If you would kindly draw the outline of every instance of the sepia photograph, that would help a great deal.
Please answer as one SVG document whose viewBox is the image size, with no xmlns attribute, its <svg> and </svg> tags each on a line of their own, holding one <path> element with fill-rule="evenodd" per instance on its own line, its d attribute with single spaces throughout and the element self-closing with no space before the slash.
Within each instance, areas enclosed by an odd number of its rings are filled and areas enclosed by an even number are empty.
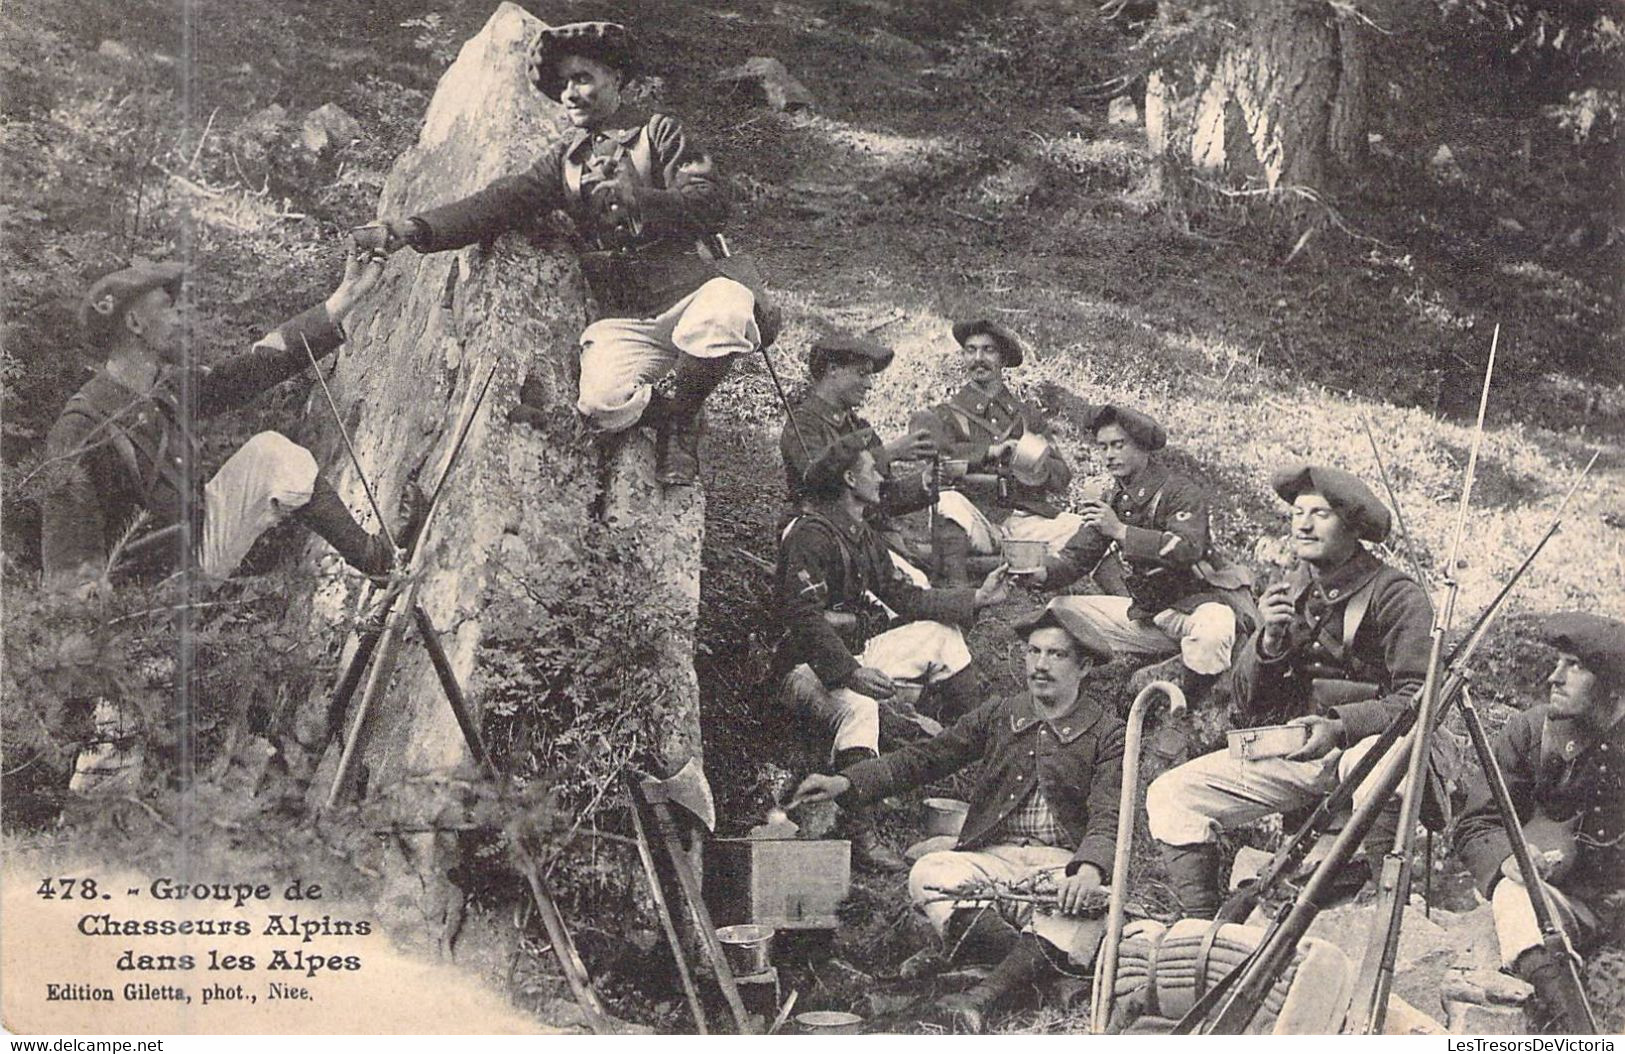
<svg viewBox="0 0 1625 1054">
<path fill-rule="evenodd" d="M 1625 1025 L 1625 0 L 8 0 L 0 18 L 0 1025 L 11 1036 L 1399 1035 L 1610 1037 Z"/>
</svg>

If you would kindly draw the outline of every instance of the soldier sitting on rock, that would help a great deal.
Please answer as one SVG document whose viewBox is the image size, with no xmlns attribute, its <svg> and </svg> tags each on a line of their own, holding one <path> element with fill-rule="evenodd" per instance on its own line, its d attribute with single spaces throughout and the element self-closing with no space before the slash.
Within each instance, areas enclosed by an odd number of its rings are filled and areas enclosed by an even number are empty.
<svg viewBox="0 0 1625 1054">
<path fill-rule="evenodd" d="M 1023 435 L 1047 436 L 1049 425 L 1040 411 L 1011 392 L 1004 384 L 1003 371 L 1023 363 L 1021 342 L 1006 327 L 985 318 L 956 322 L 951 331 L 962 349 L 967 382 L 949 401 L 915 414 L 909 428 L 931 433 L 941 457 L 965 461 L 969 477 L 957 489 L 944 492 L 936 508 L 941 520 L 932 544 L 941 547 L 934 555 L 946 583 L 963 585 L 968 579 L 968 557 L 998 553 L 1004 539 L 1045 541 L 1053 551 L 1069 540 L 1083 523 L 1076 514 L 1060 510 L 1057 504 L 1065 495 L 1073 473 L 1058 449 L 1051 444 L 1034 464 L 1009 463 Z"/>
<path fill-rule="evenodd" d="M 776 575 L 777 592 L 787 631 L 773 666 L 783 704 L 828 725 L 833 734 L 832 758 L 842 767 L 877 755 L 880 731 L 879 701 L 892 700 L 902 680 L 931 685 L 946 713 L 956 716 L 975 705 L 979 688 L 963 633 L 981 609 L 1005 601 L 1008 592 L 1002 567 L 990 573 L 980 587 L 931 590 L 914 585 L 892 562 L 884 540 L 866 523 L 865 511 L 879 503 L 883 481 L 870 448 L 871 434 L 861 432 L 841 438 L 821 452 L 807 471 L 805 485 L 813 505 L 794 519 L 781 537 Z M 857 864 L 881 870 L 902 870 L 907 863 L 878 839 L 866 814 L 849 811 L 843 818 Z"/>
<path fill-rule="evenodd" d="M 1032 577 L 1032 583 L 1061 590 L 1093 571 L 1110 554 L 1110 572 L 1102 576 L 1103 584 L 1117 587 L 1105 595 L 1058 597 L 1053 603 L 1076 613 L 1117 652 L 1161 658 L 1177 650 L 1181 658 L 1181 685 L 1192 706 L 1204 699 L 1216 678 L 1231 666 L 1239 621 L 1247 629 L 1252 603 L 1243 572 L 1227 565 L 1211 543 L 1208 494 L 1195 481 L 1161 464 L 1153 455 L 1166 446 L 1166 430 L 1152 418 L 1133 409 L 1108 405 L 1092 407 L 1084 424 L 1094 437 L 1114 484 L 1106 494 L 1084 504 L 1080 512 L 1084 527 Z"/>
<path fill-rule="evenodd" d="M 967 992 L 946 997 L 938 1006 L 968 1031 L 980 1031 L 986 1017 L 1065 963 L 1084 971 L 1092 966 L 1103 935 L 1099 892 L 1114 860 L 1125 745 L 1125 725 L 1085 681 L 1091 665 L 1111 660 L 1111 649 L 1082 618 L 1052 602 L 1048 608 L 1013 628 L 1025 642 L 1026 693 L 982 704 L 934 739 L 848 766 L 839 775 L 808 775 L 796 792 L 797 802 L 835 801 L 856 807 L 906 789 L 937 781 L 980 761 L 982 765 L 955 849 L 922 855 L 908 876 L 910 897 L 942 939 L 942 950 L 929 949 L 905 961 L 900 972 L 910 979 L 957 963 L 997 963 L 989 977 Z M 1052 906 L 1034 908 L 1034 901 L 1052 895 Z"/>
<path fill-rule="evenodd" d="M 1431 606 L 1421 586 L 1368 551 L 1361 541 L 1382 542 L 1390 529 L 1390 513 L 1363 482 L 1340 469 L 1298 463 L 1274 473 L 1276 494 L 1292 505 L 1292 544 L 1299 562 L 1288 578 L 1269 587 L 1259 601 L 1261 626 L 1241 651 L 1233 671 L 1233 699 L 1238 711 L 1261 724 L 1280 720 L 1305 727 L 1305 745 L 1285 757 L 1238 759 L 1224 749 L 1194 759 L 1157 777 L 1146 792 L 1150 832 L 1163 848 L 1169 879 L 1187 917 L 1212 918 L 1220 904 L 1218 833 L 1278 812 L 1312 806 L 1351 770 L 1396 715 L 1412 705 L 1425 677 L 1430 652 Z M 1366 838 L 1366 860 L 1380 859 L 1390 848 L 1400 815 L 1396 799 Z M 1369 791 L 1371 778 L 1353 794 L 1357 808 Z M 1437 824 L 1437 808 L 1423 810 Z"/>
<path fill-rule="evenodd" d="M 716 233 L 728 210 L 724 188 L 711 159 L 690 141 L 679 122 L 669 115 L 636 113 L 622 105 L 622 92 L 637 67 L 634 42 L 625 27 L 604 21 L 547 27 L 536 42 L 530 63 L 533 82 L 542 95 L 560 100 L 574 131 L 543 153 L 528 170 L 498 179 L 471 196 L 406 217 L 384 217 L 374 238 L 390 251 L 406 244 L 424 253 L 455 249 L 543 219 L 558 209 L 570 216 L 580 240 L 581 259 L 600 315 L 581 334 L 581 379 L 577 408 L 596 430 L 614 434 L 642 424 L 657 429 L 657 476 L 669 485 L 692 485 L 697 478 L 702 403 L 726 374 L 731 356 L 771 342 L 772 326 L 752 289 L 718 272 Z M 656 395 L 653 385 L 675 366 L 674 395 Z"/>
<path fill-rule="evenodd" d="M 895 473 L 888 471 L 894 461 L 915 461 L 935 456 L 935 445 L 928 431 L 915 431 L 884 445 L 857 411 L 863 405 L 874 376 L 886 369 L 895 355 L 892 349 L 851 334 L 834 333 L 815 338 L 808 353 L 810 387 L 804 399 L 790 411 L 781 433 L 779 445 L 786 472 L 790 503 L 797 512 L 811 501 L 804 479 L 813 456 L 845 436 L 865 432 L 870 436 L 869 447 L 884 478 L 879 503 L 867 511 L 870 523 L 884 535 L 889 530 L 888 518 L 928 507 L 932 498 L 927 476 L 919 470 Z M 928 578 L 894 546 L 890 547 L 894 564 L 917 585 L 929 586 Z"/>
<path fill-rule="evenodd" d="M 1515 713 L 1493 738 L 1493 750 L 1560 925 L 1572 945 L 1584 950 L 1609 931 L 1625 881 L 1625 662 L 1625 623 L 1589 613 L 1567 612 L 1547 617 L 1542 634 L 1557 650 L 1557 661 L 1548 677 L 1549 703 Z M 1532 985 L 1541 1010 L 1552 1017 L 1563 1012 L 1561 965 L 1544 946 L 1529 897 L 1485 776 L 1469 783 L 1469 798 L 1455 830 L 1455 847 L 1484 895 L 1490 898 L 1503 965 Z M 1555 1022 L 1564 1031 L 1582 1026 L 1576 1021 Z"/>
<path fill-rule="evenodd" d="M 47 435 L 47 457 L 74 465 L 72 477 L 43 501 L 42 550 L 46 581 L 74 583 L 101 577 L 114 543 L 143 509 L 160 528 L 173 524 L 188 526 L 193 549 L 182 555 L 213 580 L 229 577 L 264 531 L 289 516 L 327 541 L 352 566 L 372 576 L 389 572 L 397 554 L 384 535 L 364 530 L 319 469 L 311 452 L 277 432 L 260 432 L 241 445 L 207 480 L 194 420 L 241 406 L 270 387 L 307 369 L 313 355 L 322 359 L 344 343 L 343 318 L 379 281 L 382 264 L 349 256 L 342 281 L 325 302 L 289 320 L 243 353 L 206 368 L 192 364 L 183 315 L 178 303 L 184 268 L 176 263 L 138 265 L 108 274 L 93 284 L 80 309 L 91 349 L 105 361 L 95 375 L 70 399 Z M 409 519 L 394 540 L 407 546 L 420 501 L 413 487 L 403 499 Z"/>
</svg>

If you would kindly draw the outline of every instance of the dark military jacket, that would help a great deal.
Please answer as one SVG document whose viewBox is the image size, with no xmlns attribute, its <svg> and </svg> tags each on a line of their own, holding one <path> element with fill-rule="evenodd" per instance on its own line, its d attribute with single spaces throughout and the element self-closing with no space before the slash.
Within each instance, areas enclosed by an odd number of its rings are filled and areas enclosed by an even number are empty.
<svg viewBox="0 0 1625 1054">
<path fill-rule="evenodd" d="M 956 848 L 974 850 L 994 843 L 1003 823 L 1037 785 L 1075 849 L 1068 873 L 1084 862 L 1095 865 L 1107 880 L 1112 873 L 1125 749 L 1125 726 L 1093 692 L 1093 686 L 1084 681 L 1076 709 L 1054 723 L 1040 719 L 1028 694 L 986 702 L 932 739 L 849 767 L 842 773 L 853 785 L 844 797 L 854 804 L 876 800 L 895 792 L 939 780 L 979 760 L 984 762 L 970 797 L 970 807 Z"/>
<path fill-rule="evenodd" d="M 947 402 L 916 414 L 910 422 L 910 430 L 926 429 L 931 432 L 943 457 L 966 459 L 972 472 L 987 468 L 987 446 L 1007 438 L 1018 438 L 1030 431 L 1048 436 L 1048 424 L 1041 412 L 1002 385 L 990 394 L 974 384 L 967 384 Z M 1009 477 L 1005 482 L 1007 496 L 1003 497 L 984 486 L 962 485 L 963 490 L 986 516 L 998 523 L 1014 509 L 1052 518 L 1060 512 L 1053 500 L 1066 494 L 1073 472 L 1057 447 L 1052 446 L 1048 458 L 1046 481 L 1040 486 L 1029 486 Z"/>
<path fill-rule="evenodd" d="M 793 506 L 801 507 L 811 500 L 804 486 L 805 474 L 811 459 L 844 436 L 868 430 L 872 436 L 866 447 L 874 454 L 878 470 L 888 475 L 881 488 L 881 501 L 871 520 L 912 512 L 929 506 L 932 500 L 929 487 L 920 472 L 891 477 L 881 441 L 866 420 L 854 413 L 845 411 L 810 393 L 790 414 L 781 432 L 779 447 L 786 472 L 788 493 Z"/>
<path fill-rule="evenodd" d="M 914 585 L 894 567 L 884 541 L 869 525 L 853 519 L 832 502 L 793 519 L 780 544 L 776 574 L 777 593 L 787 632 L 775 665 L 780 674 L 806 662 L 826 687 L 839 687 L 860 666 L 853 656 L 869 637 L 886 629 L 889 619 L 876 601 L 891 609 L 899 621 L 934 620 L 969 627 L 975 615 L 974 589 L 924 589 Z M 846 641 L 824 616 L 828 612 L 857 615 L 858 630 Z"/>
<path fill-rule="evenodd" d="M 1572 826 L 1577 850 L 1573 866 L 1554 883 L 1569 896 L 1576 897 L 1596 911 L 1605 895 L 1625 887 L 1625 721 L 1617 720 L 1605 731 L 1588 730 L 1577 722 L 1552 720 L 1548 704 L 1516 713 L 1494 737 L 1493 750 L 1521 823 L 1542 819 Z M 1468 798 L 1455 832 L 1455 847 L 1486 897 L 1511 853 L 1511 843 L 1503 829 L 1486 778 L 1479 772 L 1469 786 Z"/>
<path fill-rule="evenodd" d="M 1233 694 L 1239 709 L 1250 716 L 1282 721 L 1310 713 L 1312 681 L 1321 678 L 1375 684 L 1376 698 L 1330 706 L 1327 713 L 1344 721 L 1345 746 L 1382 731 L 1398 713 L 1411 705 L 1425 678 L 1430 653 L 1432 617 L 1427 595 L 1412 579 L 1383 563 L 1362 546 L 1348 561 L 1325 576 L 1313 577 L 1307 564 L 1298 564 L 1290 578 L 1296 615 L 1288 631 L 1288 644 L 1282 656 L 1267 658 L 1261 652 L 1262 628 L 1255 632 L 1233 668 Z M 1344 626 L 1351 610 L 1359 615 L 1350 640 Z"/>
<path fill-rule="evenodd" d="M 200 516 L 202 488 L 207 476 L 199 468 L 199 441 L 189 422 L 237 407 L 310 365 L 305 343 L 319 359 L 334 351 L 346 339 L 342 329 L 320 304 L 283 324 L 244 353 L 214 366 L 190 370 L 191 409 L 184 405 L 181 372 L 165 369 L 150 395 L 133 392 L 100 370 L 69 401 L 47 435 L 47 456 L 73 462 L 78 469 L 70 483 L 47 496 L 43 503 L 42 545 L 44 571 L 49 576 L 104 561 L 114 542 L 139 510 L 145 508 L 160 526 L 178 521 L 187 507 Z"/>
<path fill-rule="evenodd" d="M 548 149 L 525 171 L 497 179 L 475 194 L 415 215 L 426 231 L 412 243 L 423 252 L 441 251 L 496 237 L 507 230 L 540 223 L 558 209 L 570 217 L 582 243 L 584 269 L 604 315 L 615 317 L 653 317 L 718 274 L 712 262 L 698 254 L 695 241 L 718 231 L 728 211 L 727 196 L 709 158 L 688 140 L 678 120 L 665 114 L 645 115 L 623 110 L 598 130 L 575 129 Z M 630 167 L 638 186 L 637 203 L 643 226 L 632 244 L 623 244 L 615 239 L 589 205 L 595 158 Z"/>
<path fill-rule="evenodd" d="M 1146 621 L 1167 608 L 1188 613 L 1207 601 L 1227 602 L 1225 595 L 1212 589 L 1197 565 L 1214 557 L 1209 528 L 1209 506 L 1206 496 L 1194 481 L 1153 461 L 1125 486 L 1115 481 L 1105 498 L 1126 527 L 1126 536 L 1110 556 L 1120 574 L 1103 576 L 1109 581 L 1120 578 L 1131 601 L 1129 618 Z M 1074 534 L 1061 551 L 1047 560 L 1045 586 L 1060 590 L 1093 571 L 1112 548 L 1112 540 L 1087 525 Z"/>
</svg>

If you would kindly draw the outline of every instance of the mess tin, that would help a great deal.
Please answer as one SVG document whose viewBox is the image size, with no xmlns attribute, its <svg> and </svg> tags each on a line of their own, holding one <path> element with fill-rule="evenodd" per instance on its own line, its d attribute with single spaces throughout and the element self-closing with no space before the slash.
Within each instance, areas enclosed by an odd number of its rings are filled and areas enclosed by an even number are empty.
<svg viewBox="0 0 1625 1054">
<path fill-rule="evenodd" d="M 925 798 L 924 803 L 926 810 L 926 832 L 928 836 L 948 836 L 956 838 L 961 833 L 968 811 L 969 806 L 967 802 L 956 799 L 937 797 Z"/>
<path fill-rule="evenodd" d="M 1227 733 L 1228 751 L 1231 757 L 1240 760 L 1257 760 L 1287 756 L 1302 748 L 1309 741 L 1310 727 L 1303 725 L 1273 725 L 1234 730 Z"/>
<path fill-rule="evenodd" d="M 836 1011 L 811 1011 L 795 1015 L 793 1020 L 802 1032 L 817 1034 L 856 1034 L 860 1032 L 863 1020 L 859 1015 Z"/>
<path fill-rule="evenodd" d="M 1042 568 L 1049 554 L 1049 544 L 1041 540 L 1027 540 L 1007 539 L 1002 542 L 1003 558 L 1012 574 L 1031 574 Z"/>
<path fill-rule="evenodd" d="M 1051 442 L 1041 433 L 1028 431 L 1020 437 L 1010 457 L 1010 465 L 1017 481 L 1030 486 L 1041 486 L 1046 482 L 1048 471 L 1046 464 L 1051 448 Z"/>
</svg>

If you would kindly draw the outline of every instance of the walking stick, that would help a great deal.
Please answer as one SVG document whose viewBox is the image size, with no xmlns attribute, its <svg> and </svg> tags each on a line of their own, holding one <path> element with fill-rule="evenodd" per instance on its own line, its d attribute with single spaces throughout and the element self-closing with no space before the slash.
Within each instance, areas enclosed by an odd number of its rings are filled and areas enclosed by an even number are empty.
<svg viewBox="0 0 1625 1054">
<path fill-rule="evenodd" d="M 1292 904 L 1285 906 L 1263 941 L 1218 987 L 1232 991 L 1205 1033 L 1239 1034 L 1248 1026 L 1322 905 L 1323 895 L 1328 892 L 1337 873 L 1347 864 L 1400 781 L 1399 750 L 1390 750 L 1381 756 L 1382 769 L 1375 778 L 1374 791 L 1334 843 L 1331 850 Z M 1465 684 L 1471 660 L 1518 583 L 1560 528 L 1567 507 L 1599 457 L 1595 453 L 1568 489 L 1548 527 L 1482 615 L 1467 639 L 1459 645 L 1450 665 L 1451 677 L 1440 694 L 1445 703 L 1436 717 L 1441 722 L 1449 704 Z M 1219 997 L 1202 1001 L 1187 1014 L 1176 1031 L 1189 1031 L 1211 1011 Z M 1375 748 L 1367 756 L 1377 755 Z"/>
<path fill-rule="evenodd" d="M 1434 613 L 1429 661 L 1418 708 L 1402 799 L 1400 825 L 1391 851 L 1385 859 L 1378 887 L 1377 910 L 1358 972 L 1348 1025 L 1353 1034 L 1381 1033 L 1397 956 L 1404 911 L 1408 903 L 1414 865 L 1415 829 L 1427 789 L 1442 666 L 1444 639 L 1452 621 L 1460 586 L 1455 571 L 1470 509 L 1471 493 L 1484 434 L 1484 423 L 1497 352 L 1499 325 L 1493 335 L 1479 403 L 1474 439 L 1465 472 L 1454 531 L 1444 571 L 1444 600 Z"/>
<path fill-rule="evenodd" d="M 1559 997 L 1562 1005 L 1558 1009 L 1568 1030 L 1577 1034 L 1597 1035 L 1598 1027 L 1579 973 L 1577 957 L 1553 910 L 1547 884 L 1534 862 L 1501 768 L 1485 732 L 1481 718 L 1465 687 L 1459 701 L 1462 715 L 1493 797 L 1501 823 L 1511 843 L 1511 848 L 1542 939 L 1542 945 L 1554 961 L 1562 965 Z"/>
<path fill-rule="evenodd" d="M 1169 681 L 1159 680 L 1147 684 L 1135 697 L 1129 713 L 1125 735 L 1124 760 L 1106 929 L 1101 954 L 1101 965 L 1095 976 L 1089 1031 L 1098 1036 L 1106 1031 L 1112 1008 L 1132 849 L 1139 797 L 1140 740 L 1150 700 L 1159 692 L 1168 698 L 1170 716 L 1186 710 L 1187 702 L 1181 689 Z"/>
</svg>

